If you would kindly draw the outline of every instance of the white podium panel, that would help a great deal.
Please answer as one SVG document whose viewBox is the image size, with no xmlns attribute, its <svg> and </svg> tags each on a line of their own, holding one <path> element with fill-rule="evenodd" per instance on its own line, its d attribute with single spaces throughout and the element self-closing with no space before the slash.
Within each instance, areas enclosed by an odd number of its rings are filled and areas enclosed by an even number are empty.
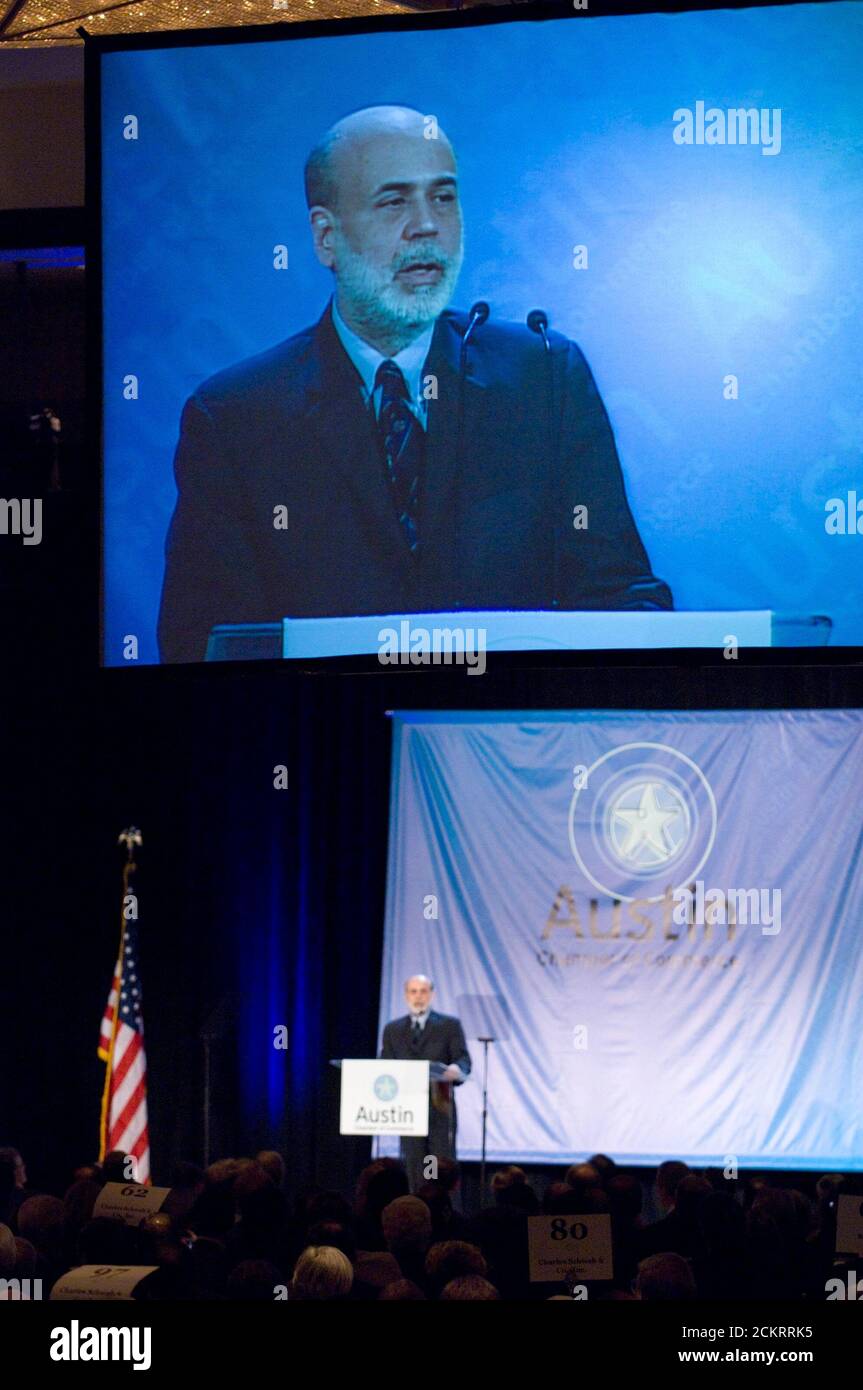
<svg viewBox="0 0 863 1390">
<path fill-rule="evenodd" d="M 400 1061 L 369 1059 L 343 1059 L 341 1067 L 340 1133 L 344 1135 L 374 1135 L 425 1136 L 428 1132 L 429 1085 L 429 1063 L 425 1061 Z"/>
<path fill-rule="evenodd" d="M 379 653 L 384 645 L 395 646 L 399 656 L 386 664 L 421 664 L 410 653 L 421 650 L 426 633 L 430 650 L 455 655 L 466 645 L 483 651 L 600 650 L 691 648 L 723 648 L 733 636 L 739 647 L 770 647 L 772 640 L 772 613 L 768 611 L 692 611 L 656 612 L 460 610 L 456 611 L 325 618 L 299 618 L 283 620 L 282 657 L 294 659 Z"/>
</svg>

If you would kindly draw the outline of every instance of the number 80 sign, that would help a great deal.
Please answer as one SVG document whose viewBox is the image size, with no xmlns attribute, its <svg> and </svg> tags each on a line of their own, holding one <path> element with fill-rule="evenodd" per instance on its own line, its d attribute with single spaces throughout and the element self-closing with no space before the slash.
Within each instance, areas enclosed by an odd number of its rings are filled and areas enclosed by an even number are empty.
<svg viewBox="0 0 863 1390">
<path fill-rule="evenodd" d="M 613 1267 L 610 1217 L 608 1213 L 560 1217 L 536 1216 L 528 1218 L 530 1282 L 555 1282 L 563 1280 L 571 1274 L 582 1280 L 610 1280 L 613 1276 Z"/>
</svg>

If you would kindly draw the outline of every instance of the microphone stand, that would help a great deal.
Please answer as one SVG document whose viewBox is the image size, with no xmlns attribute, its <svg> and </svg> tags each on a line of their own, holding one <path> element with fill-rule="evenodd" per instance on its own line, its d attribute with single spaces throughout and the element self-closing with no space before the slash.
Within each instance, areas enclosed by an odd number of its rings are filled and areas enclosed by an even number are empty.
<svg viewBox="0 0 863 1390">
<path fill-rule="evenodd" d="M 482 1206 L 485 1190 L 486 1151 L 487 1135 L 488 1097 L 488 1045 L 496 1040 L 492 1037 L 481 1037 L 477 1039 L 483 1046 L 482 1120 L 481 1144 L 480 1193 L 480 1206 Z"/>
</svg>

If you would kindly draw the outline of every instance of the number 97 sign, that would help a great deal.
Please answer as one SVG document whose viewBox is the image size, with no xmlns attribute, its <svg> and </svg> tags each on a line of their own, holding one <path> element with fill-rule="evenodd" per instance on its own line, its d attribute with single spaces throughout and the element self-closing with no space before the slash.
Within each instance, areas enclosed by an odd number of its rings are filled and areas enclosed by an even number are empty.
<svg viewBox="0 0 863 1390">
<path fill-rule="evenodd" d="M 581 1280 L 610 1280 L 613 1276 L 613 1268 L 610 1215 L 603 1213 L 590 1215 L 536 1216 L 528 1218 L 530 1282 L 558 1282 L 572 1275 Z"/>
</svg>

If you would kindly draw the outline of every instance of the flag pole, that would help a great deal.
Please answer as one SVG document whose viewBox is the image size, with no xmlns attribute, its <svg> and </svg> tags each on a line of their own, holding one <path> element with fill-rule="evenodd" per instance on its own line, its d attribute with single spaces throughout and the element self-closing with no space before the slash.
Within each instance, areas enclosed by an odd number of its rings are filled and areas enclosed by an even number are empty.
<svg viewBox="0 0 863 1390">
<path fill-rule="evenodd" d="M 132 826 L 120 832 L 117 841 L 117 845 L 124 844 L 126 849 L 126 859 L 122 871 L 122 890 L 120 914 L 120 939 L 114 978 L 117 979 L 117 969 L 122 966 L 126 925 L 125 908 L 130 875 L 136 871 L 137 866 L 134 860 L 134 845 L 142 846 L 142 838 L 139 828 Z M 98 1055 L 107 1063 L 100 1112 L 99 1163 L 104 1160 L 106 1150 L 109 1120 L 108 1110 L 113 1066 L 114 1044 L 119 1016 L 120 994 L 118 989 L 113 1008 L 111 1039 L 107 1052 L 100 1048 Z"/>
</svg>

